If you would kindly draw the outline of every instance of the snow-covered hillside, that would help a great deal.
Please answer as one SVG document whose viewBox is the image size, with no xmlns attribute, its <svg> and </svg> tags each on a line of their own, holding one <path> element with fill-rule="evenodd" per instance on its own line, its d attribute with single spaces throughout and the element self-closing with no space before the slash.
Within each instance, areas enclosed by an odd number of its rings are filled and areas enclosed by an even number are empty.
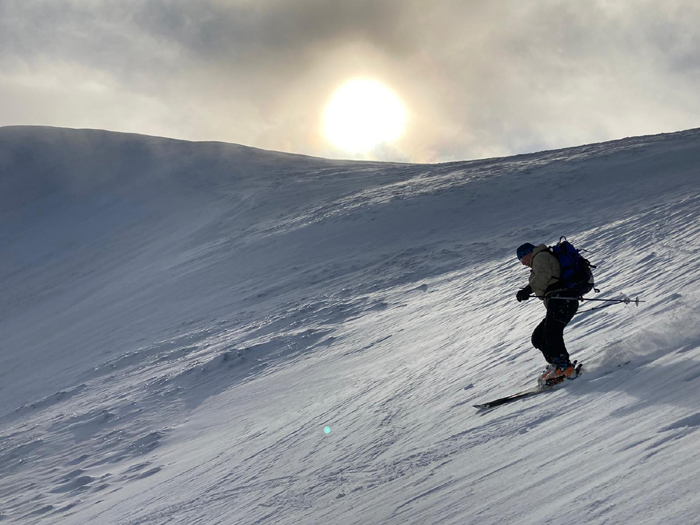
<svg viewBox="0 0 700 525">
<path fill-rule="evenodd" d="M 700 515 L 700 325 L 700 130 L 639 138 L 508 158 L 434 165 L 363 163 L 322 160 L 218 143 L 195 143 L 98 131 L 11 127 L 0 130 L 0 521 L 6 523 L 85 524 L 513 523 L 690 524 Z M 555 243 L 561 235 L 590 251 L 602 297 L 639 296 L 645 303 L 580 313 L 567 331 L 568 350 L 586 365 L 586 375 L 562 388 L 484 413 L 471 405 L 532 385 L 544 361 L 528 340 L 545 310 L 539 302 L 516 303 L 514 295 L 529 275 L 513 255 L 520 242 Z"/>
</svg>

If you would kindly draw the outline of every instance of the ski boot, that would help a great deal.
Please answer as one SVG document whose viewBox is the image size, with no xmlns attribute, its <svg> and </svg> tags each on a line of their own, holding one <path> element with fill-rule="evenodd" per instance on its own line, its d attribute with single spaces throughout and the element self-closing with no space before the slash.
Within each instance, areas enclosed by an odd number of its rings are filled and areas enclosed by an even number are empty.
<svg viewBox="0 0 700 525">
<path fill-rule="evenodd" d="M 541 387 L 554 385 L 561 382 L 575 374 L 575 367 L 568 359 L 557 359 L 552 363 L 550 363 L 538 379 L 538 385 Z"/>
</svg>

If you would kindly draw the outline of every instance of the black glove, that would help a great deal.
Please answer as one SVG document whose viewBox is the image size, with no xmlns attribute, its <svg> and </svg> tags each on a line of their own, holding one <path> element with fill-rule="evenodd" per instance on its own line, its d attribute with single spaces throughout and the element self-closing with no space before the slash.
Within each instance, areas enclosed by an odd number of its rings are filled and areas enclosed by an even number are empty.
<svg viewBox="0 0 700 525">
<path fill-rule="evenodd" d="M 528 286 L 523 289 L 519 290 L 516 294 L 516 298 L 519 302 L 528 300 L 530 297 L 531 291 L 532 291 L 530 286 Z"/>
</svg>

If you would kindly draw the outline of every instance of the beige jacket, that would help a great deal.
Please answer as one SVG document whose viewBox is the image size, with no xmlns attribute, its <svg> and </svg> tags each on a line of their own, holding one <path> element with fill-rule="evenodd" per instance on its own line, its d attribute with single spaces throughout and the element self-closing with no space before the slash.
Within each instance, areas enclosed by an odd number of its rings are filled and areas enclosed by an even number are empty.
<svg viewBox="0 0 700 525">
<path fill-rule="evenodd" d="M 530 265 L 532 269 L 529 279 L 529 284 L 534 294 L 543 299 L 548 287 L 555 283 L 559 280 L 561 273 L 560 265 L 556 257 L 547 251 L 547 245 L 541 244 L 534 249 Z"/>
</svg>

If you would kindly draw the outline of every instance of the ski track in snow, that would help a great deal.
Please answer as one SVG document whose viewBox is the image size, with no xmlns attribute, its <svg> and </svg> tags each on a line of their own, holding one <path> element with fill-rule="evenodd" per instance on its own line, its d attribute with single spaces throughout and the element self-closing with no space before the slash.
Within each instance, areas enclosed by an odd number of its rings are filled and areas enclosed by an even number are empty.
<svg viewBox="0 0 700 525">
<path fill-rule="evenodd" d="M 0 277 L 3 343 L 0 347 L 0 523 L 120 523 L 456 523 L 694 523 L 699 510 L 697 462 L 700 421 L 700 301 L 700 131 L 632 139 L 509 158 L 426 166 L 328 161 L 221 144 L 199 144 L 103 132 L 4 127 L 0 131 L 0 180 L 3 184 Z M 555 243 L 560 234 L 589 251 L 602 297 L 640 297 L 645 303 L 585 312 L 597 303 L 585 303 L 567 331 L 568 350 L 585 365 L 585 375 L 565 387 L 486 412 L 475 411 L 470 405 L 531 386 L 543 360 L 528 339 L 545 311 L 539 302 L 515 303 L 514 294 L 528 276 L 512 255 L 522 241 Z"/>
</svg>

